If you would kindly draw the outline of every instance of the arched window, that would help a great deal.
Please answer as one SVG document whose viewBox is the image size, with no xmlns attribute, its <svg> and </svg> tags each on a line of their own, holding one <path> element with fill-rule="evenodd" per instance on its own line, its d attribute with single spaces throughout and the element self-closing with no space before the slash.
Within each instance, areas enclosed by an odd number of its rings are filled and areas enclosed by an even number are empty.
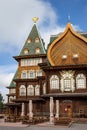
<svg viewBox="0 0 87 130">
<path fill-rule="evenodd" d="M 76 85 L 77 89 L 81 89 L 79 88 L 83 89 L 81 88 L 86 88 L 86 79 L 85 75 L 81 73 L 82 74 L 78 74 L 76 78 Z"/>
<path fill-rule="evenodd" d="M 31 39 L 29 39 L 28 38 L 27 43 L 31 43 Z"/>
<path fill-rule="evenodd" d="M 30 70 L 29 73 L 29 78 L 35 78 L 35 71 L 34 70 Z"/>
<path fill-rule="evenodd" d="M 26 96 L 26 89 L 25 85 L 21 85 L 19 90 L 20 94 L 19 92 L 20 96 Z"/>
<path fill-rule="evenodd" d="M 21 78 L 27 78 L 27 71 L 25 70 L 23 70 L 21 74 Z"/>
<path fill-rule="evenodd" d="M 39 54 L 40 52 L 40 48 L 36 48 L 35 52 L 36 50 L 36 54 Z"/>
<path fill-rule="evenodd" d="M 59 79 L 57 75 L 52 75 L 50 79 L 50 88 L 53 89 L 59 89 Z"/>
<path fill-rule="evenodd" d="M 24 54 L 28 54 L 28 49 L 26 47 L 24 50 Z"/>
<path fill-rule="evenodd" d="M 27 88 L 27 95 L 29 96 L 33 96 L 34 94 L 34 89 L 33 85 L 29 85 Z"/>
<path fill-rule="evenodd" d="M 46 94 L 46 83 L 44 83 L 43 86 L 43 94 Z"/>
<path fill-rule="evenodd" d="M 14 102 L 12 100 L 15 98 L 12 96 L 10 96 L 9 99 L 9 103 L 10 103 Z"/>
<path fill-rule="evenodd" d="M 35 88 L 35 95 L 40 95 L 40 85 L 36 85 Z"/>
<path fill-rule="evenodd" d="M 35 43 L 39 43 L 39 38 L 37 36 L 35 39 Z"/>
</svg>

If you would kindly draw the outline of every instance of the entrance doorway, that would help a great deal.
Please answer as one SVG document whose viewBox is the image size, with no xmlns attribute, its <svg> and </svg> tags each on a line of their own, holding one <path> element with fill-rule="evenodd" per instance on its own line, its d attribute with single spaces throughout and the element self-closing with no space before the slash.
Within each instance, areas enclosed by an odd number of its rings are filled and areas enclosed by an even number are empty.
<svg viewBox="0 0 87 130">
<path fill-rule="evenodd" d="M 66 117 L 71 118 L 72 116 L 72 101 L 70 100 L 65 100 L 63 101 L 61 107 L 62 105 L 61 114 L 62 112 L 62 117 Z"/>
</svg>

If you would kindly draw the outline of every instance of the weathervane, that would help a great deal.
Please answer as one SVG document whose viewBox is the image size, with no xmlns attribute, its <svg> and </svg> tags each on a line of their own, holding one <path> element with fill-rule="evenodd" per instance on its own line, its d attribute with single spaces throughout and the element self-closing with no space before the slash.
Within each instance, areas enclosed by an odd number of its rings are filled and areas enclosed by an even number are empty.
<svg viewBox="0 0 87 130">
<path fill-rule="evenodd" d="M 68 15 L 68 20 L 70 23 L 70 15 Z"/>
<path fill-rule="evenodd" d="M 37 22 L 39 18 L 37 17 L 35 17 L 31 19 L 34 21 L 32 22 L 36 23 Z"/>
</svg>

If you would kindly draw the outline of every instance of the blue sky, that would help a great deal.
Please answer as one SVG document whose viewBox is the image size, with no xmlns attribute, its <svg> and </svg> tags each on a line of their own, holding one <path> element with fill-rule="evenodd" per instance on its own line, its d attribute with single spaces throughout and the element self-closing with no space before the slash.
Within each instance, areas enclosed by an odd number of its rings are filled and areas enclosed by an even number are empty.
<svg viewBox="0 0 87 130">
<path fill-rule="evenodd" d="M 60 32 L 64 31 L 66 25 L 68 21 L 68 16 L 70 16 L 70 20 L 75 30 L 79 30 L 85 32 L 87 32 L 87 0 L 0 0 L 0 91 L 3 95 L 6 101 L 6 93 L 8 93 L 6 86 L 9 86 L 11 80 L 17 67 L 17 62 L 11 57 L 18 55 L 19 55 L 20 51 L 21 50 L 30 31 L 33 25 L 32 18 L 35 16 L 39 17 L 39 20 L 37 24 L 39 32 L 40 32 L 42 39 L 43 37 L 46 45 L 46 47 L 49 42 L 50 35 L 57 34 Z"/>
</svg>

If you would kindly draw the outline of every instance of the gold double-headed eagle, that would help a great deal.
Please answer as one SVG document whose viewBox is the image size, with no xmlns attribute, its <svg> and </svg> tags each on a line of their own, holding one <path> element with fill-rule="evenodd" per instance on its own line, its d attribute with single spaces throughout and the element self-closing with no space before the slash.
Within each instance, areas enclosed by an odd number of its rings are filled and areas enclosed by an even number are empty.
<svg viewBox="0 0 87 130">
<path fill-rule="evenodd" d="M 37 17 L 35 17 L 31 19 L 34 21 L 32 22 L 36 23 L 37 22 L 39 18 Z"/>
</svg>

